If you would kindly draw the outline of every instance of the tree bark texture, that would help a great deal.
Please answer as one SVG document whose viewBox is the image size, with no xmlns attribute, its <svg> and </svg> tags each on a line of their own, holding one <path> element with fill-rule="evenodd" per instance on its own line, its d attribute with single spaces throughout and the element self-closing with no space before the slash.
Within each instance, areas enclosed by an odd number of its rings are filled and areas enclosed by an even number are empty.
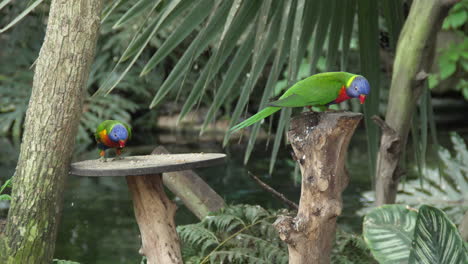
<svg viewBox="0 0 468 264">
<path fill-rule="evenodd" d="M 346 112 L 322 113 L 307 112 L 291 120 L 291 129 L 288 133 L 288 138 L 293 148 L 297 162 L 299 162 L 302 176 L 301 194 L 298 213 L 296 217 L 284 216 L 278 219 L 275 224 L 281 239 L 288 244 L 290 264 L 330 263 L 330 255 L 333 242 L 335 237 L 336 219 L 341 213 L 342 207 L 342 193 L 348 183 L 348 177 L 345 167 L 345 159 L 348 145 L 356 127 L 362 118 L 362 114 Z"/>
<path fill-rule="evenodd" d="M 51 6 L 45 39 L 38 58 L 34 76 L 32 92 L 26 116 L 24 132 L 19 159 L 13 179 L 12 201 L 5 232 L 0 242 L 1 251 L 0 263 L 51 263 L 54 251 L 57 229 L 63 201 L 63 194 L 82 108 L 86 84 L 94 56 L 99 27 L 102 0 L 83 0 L 77 1 L 53 0 Z"/>
<path fill-rule="evenodd" d="M 218 194 L 201 178 L 192 170 L 187 170 L 183 171 L 179 171 L 163 173 L 163 183 L 169 190 L 182 200 L 185 206 L 201 220 L 211 212 L 217 211 L 225 206 L 225 203 L 222 197 Z M 169 154 L 169 151 L 162 146 L 160 146 L 153 150 L 152 154 Z"/>
<path fill-rule="evenodd" d="M 142 246 L 140 253 L 147 257 L 147 263 L 152 264 L 165 263 L 163 264 L 183 263 L 180 248 L 180 242 L 176 231 L 174 218 L 177 207 L 166 195 L 162 183 L 162 175 L 129 176 L 126 177 L 128 186 L 131 193 L 134 206 L 135 214 L 141 234 Z"/>
<path fill-rule="evenodd" d="M 405 146 L 414 109 L 423 87 L 425 72 L 429 72 L 432 64 L 436 33 L 440 26 L 450 7 L 455 1 L 441 0 L 414 0 L 398 41 L 389 96 L 389 100 L 386 115 L 386 122 L 399 136 L 401 146 Z M 376 204 L 380 205 L 395 202 L 399 180 L 402 173 L 400 168 L 401 154 L 393 152 L 391 137 L 386 137 L 384 132 L 377 159 L 376 174 Z"/>
</svg>

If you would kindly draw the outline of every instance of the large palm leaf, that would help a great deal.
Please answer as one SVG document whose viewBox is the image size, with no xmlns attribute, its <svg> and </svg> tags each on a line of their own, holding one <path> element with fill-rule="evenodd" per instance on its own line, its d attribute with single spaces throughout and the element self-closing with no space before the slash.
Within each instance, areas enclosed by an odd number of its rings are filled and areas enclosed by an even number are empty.
<svg viewBox="0 0 468 264">
<path fill-rule="evenodd" d="M 317 72 L 316 67 L 320 57 L 326 54 L 326 70 L 345 70 L 365 75 L 370 81 L 372 88 L 371 98 L 365 109 L 371 158 L 376 156 L 378 135 L 376 127 L 370 122 L 368 117 L 377 113 L 379 102 L 379 49 L 378 4 L 381 2 L 385 10 L 388 28 L 392 36 L 397 36 L 402 24 L 402 1 L 382 0 L 377 2 L 373 0 L 348 1 L 328 0 L 307 1 L 303 0 L 265 0 L 259 1 L 237 0 L 203 0 L 199 1 L 183 0 L 160 1 L 139 0 L 135 1 L 123 0 L 109 1 L 103 17 L 106 18 L 123 3 L 134 2 L 133 7 L 123 14 L 113 28 L 117 29 L 137 20 L 135 36 L 116 65 L 113 72 L 96 93 L 103 94 L 111 92 L 132 68 L 144 50 L 159 31 L 176 23 L 171 35 L 160 45 L 141 71 L 141 75 L 148 74 L 179 46 L 184 39 L 195 36 L 154 96 L 149 108 L 158 107 L 168 95 L 177 94 L 184 83 L 186 77 L 203 52 L 207 51 L 212 54 L 207 62 L 202 65 L 200 77 L 187 94 L 180 117 L 181 119 L 203 101 L 210 106 L 204 126 L 216 118 L 216 113 L 237 99 L 234 110 L 231 114 L 231 127 L 248 113 L 255 112 L 264 106 L 273 95 L 276 82 L 280 79 L 286 78 L 288 86 L 296 82 L 299 66 L 305 57 L 309 60 L 310 74 Z M 272 153 L 271 170 L 273 167 L 283 134 L 288 124 L 291 109 L 281 111 Z M 360 68 L 356 62 L 349 66 L 348 61 L 356 15 L 358 20 Z M 254 145 L 261 124 L 256 124 L 252 129 L 245 160 L 247 162 Z M 247 109 L 253 93 L 261 95 L 258 107 Z M 258 82 L 266 74 L 266 84 Z M 230 137 L 227 133 L 224 144 L 228 143 Z M 215 77 L 223 81 L 214 84 Z M 282 76 L 285 68 L 288 76 Z"/>
</svg>

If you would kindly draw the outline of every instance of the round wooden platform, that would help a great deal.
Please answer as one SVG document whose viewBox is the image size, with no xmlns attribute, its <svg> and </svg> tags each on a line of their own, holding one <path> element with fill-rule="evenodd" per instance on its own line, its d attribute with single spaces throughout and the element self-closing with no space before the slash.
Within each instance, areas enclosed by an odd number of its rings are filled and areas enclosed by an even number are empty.
<svg viewBox="0 0 468 264">
<path fill-rule="evenodd" d="M 208 167 L 220 164 L 224 162 L 226 155 L 219 153 L 191 153 L 187 154 L 164 154 L 156 155 L 134 156 L 128 156 L 121 160 L 108 159 L 107 163 L 97 160 L 89 160 L 73 163 L 71 165 L 71 169 L 70 174 L 81 176 L 92 176 L 96 177 L 107 176 L 122 176 L 145 175 L 158 174 L 166 172 L 186 170 L 203 167 Z"/>
</svg>

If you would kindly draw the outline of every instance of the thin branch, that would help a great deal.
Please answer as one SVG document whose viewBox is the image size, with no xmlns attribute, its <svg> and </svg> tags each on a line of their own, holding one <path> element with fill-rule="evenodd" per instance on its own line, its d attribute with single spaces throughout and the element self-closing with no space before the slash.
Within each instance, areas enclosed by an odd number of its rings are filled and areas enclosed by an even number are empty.
<svg viewBox="0 0 468 264">
<path fill-rule="evenodd" d="M 258 183 L 262 188 L 271 193 L 277 198 L 279 199 L 291 208 L 294 209 L 298 210 L 298 205 L 285 197 L 283 194 L 277 191 L 267 184 L 261 180 L 256 176 L 249 171 L 248 170 L 248 175 Z"/>
</svg>

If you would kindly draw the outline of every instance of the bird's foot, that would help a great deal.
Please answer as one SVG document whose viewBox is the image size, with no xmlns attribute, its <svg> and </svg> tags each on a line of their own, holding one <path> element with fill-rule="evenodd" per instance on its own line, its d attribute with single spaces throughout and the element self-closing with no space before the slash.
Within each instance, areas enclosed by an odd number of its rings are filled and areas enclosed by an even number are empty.
<svg viewBox="0 0 468 264">
<path fill-rule="evenodd" d="M 115 161 L 122 160 L 125 158 L 121 156 L 117 156 L 112 160 Z"/>
<path fill-rule="evenodd" d="M 107 162 L 107 159 L 105 157 L 101 156 L 99 159 L 99 162 Z"/>
</svg>

